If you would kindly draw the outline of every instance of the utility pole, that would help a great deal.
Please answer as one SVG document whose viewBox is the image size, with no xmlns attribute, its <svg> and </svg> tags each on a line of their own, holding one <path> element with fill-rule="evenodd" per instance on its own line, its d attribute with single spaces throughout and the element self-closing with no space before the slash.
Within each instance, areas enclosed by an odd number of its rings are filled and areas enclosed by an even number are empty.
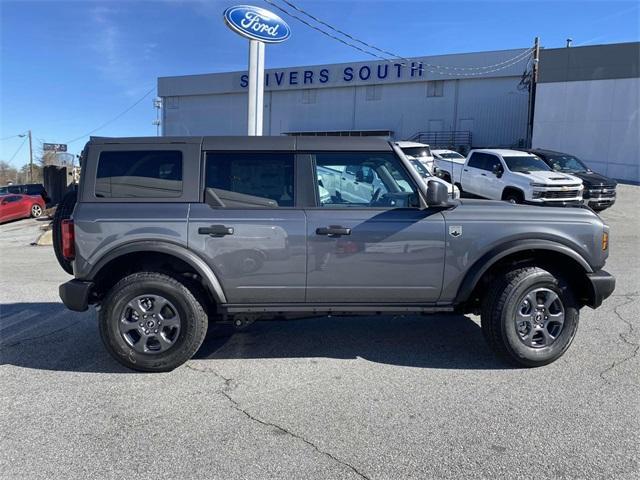
<svg viewBox="0 0 640 480">
<path fill-rule="evenodd" d="M 538 79 L 539 57 L 540 50 L 539 41 L 539 37 L 536 36 L 534 41 L 532 69 L 531 74 L 529 88 L 528 120 L 527 131 L 527 145 L 530 149 L 532 146 L 533 126 L 534 118 L 535 101 L 536 91 L 536 87 Z"/>
<path fill-rule="evenodd" d="M 33 159 L 32 138 L 32 133 L 30 129 L 28 130 L 29 148 L 30 160 L 29 173 L 30 183 L 33 183 Z"/>
</svg>

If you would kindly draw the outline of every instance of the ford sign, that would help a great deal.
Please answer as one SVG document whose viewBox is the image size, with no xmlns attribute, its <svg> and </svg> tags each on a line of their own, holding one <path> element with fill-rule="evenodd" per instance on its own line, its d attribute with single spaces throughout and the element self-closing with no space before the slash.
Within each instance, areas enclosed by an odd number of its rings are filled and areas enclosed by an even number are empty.
<svg viewBox="0 0 640 480">
<path fill-rule="evenodd" d="M 271 12 L 265 9 L 253 6 L 245 5 L 239 5 L 227 9 L 224 13 L 224 18 L 227 25 L 233 30 L 241 35 L 250 39 L 257 40 L 266 43 L 277 43 L 282 42 L 289 38 L 291 32 L 287 23 L 278 16 Z"/>
</svg>

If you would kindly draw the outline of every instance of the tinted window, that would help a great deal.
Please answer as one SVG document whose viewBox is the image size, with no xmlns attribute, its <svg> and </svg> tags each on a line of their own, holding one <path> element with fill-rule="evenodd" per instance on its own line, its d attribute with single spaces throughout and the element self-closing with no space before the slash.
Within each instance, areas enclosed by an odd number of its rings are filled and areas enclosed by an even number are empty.
<svg viewBox="0 0 640 480">
<path fill-rule="evenodd" d="M 464 161 L 465 157 L 464 156 L 456 152 L 443 152 L 438 154 L 439 157 L 445 159 L 463 159 Z"/>
<path fill-rule="evenodd" d="M 503 157 L 509 171 L 524 173 L 532 171 L 548 171 L 550 170 L 549 166 L 536 156 L 515 156 L 511 157 Z"/>
<path fill-rule="evenodd" d="M 353 152 L 324 152 L 312 154 L 315 164 L 317 180 L 317 194 L 320 206 L 337 208 L 346 207 L 408 207 L 417 205 L 417 193 L 410 178 L 398 159 L 393 154 L 386 152 L 369 152 L 365 153 Z"/>
<path fill-rule="evenodd" d="M 411 156 L 416 158 L 425 157 L 430 157 L 431 153 L 430 149 L 427 145 L 423 147 L 406 147 L 401 149 L 406 155 Z"/>
<path fill-rule="evenodd" d="M 475 152 L 477 153 L 472 154 L 469 160 L 468 165 L 469 167 L 481 169 L 486 169 L 485 166 L 486 162 L 486 158 L 484 154 Z"/>
<path fill-rule="evenodd" d="M 41 194 L 44 189 L 45 188 L 41 185 L 26 185 L 25 188 L 25 192 L 29 195 L 37 195 Z"/>
<path fill-rule="evenodd" d="M 276 201 L 279 207 L 294 207 L 294 158 L 292 153 L 208 153 L 206 163 L 205 188 L 214 188 Z"/>
<path fill-rule="evenodd" d="M 485 166 L 487 171 L 493 171 L 495 167 L 496 168 L 501 166 L 501 162 L 500 162 L 499 158 L 494 155 L 486 154 Z"/>
<path fill-rule="evenodd" d="M 547 162 L 552 169 L 556 171 L 561 171 L 571 173 L 583 173 L 589 170 L 578 158 L 571 155 L 553 155 L 547 157 Z"/>
<path fill-rule="evenodd" d="M 112 151 L 110 152 L 102 152 L 99 159 L 95 191 L 95 196 L 103 198 L 154 198 L 179 197 L 182 193 L 182 153 L 178 151 Z"/>
</svg>

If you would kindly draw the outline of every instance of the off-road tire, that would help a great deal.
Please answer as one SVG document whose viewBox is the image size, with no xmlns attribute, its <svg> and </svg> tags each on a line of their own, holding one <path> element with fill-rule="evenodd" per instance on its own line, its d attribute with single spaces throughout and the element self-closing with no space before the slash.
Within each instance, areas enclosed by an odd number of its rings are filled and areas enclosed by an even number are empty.
<svg viewBox="0 0 640 480">
<path fill-rule="evenodd" d="M 563 355 L 569 347 L 575 336 L 579 321 L 579 305 L 576 301 L 569 284 L 560 276 L 538 267 L 525 267 L 509 271 L 491 284 L 482 304 L 481 317 L 481 325 L 484 336 L 492 350 L 512 364 L 527 367 L 537 367 L 551 363 Z M 546 288 L 556 293 L 563 305 L 565 315 L 563 328 L 557 338 L 551 345 L 538 348 L 529 347 L 521 341 L 516 330 L 515 313 L 522 295 L 533 288 Z"/>
<path fill-rule="evenodd" d="M 153 272 L 139 272 L 125 277 L 110 289 L 103 301 L 99 314 L 99 327 L 102 340 L 109 353 L 121 364 L 131 369 L 146 372 L 165 372 L 173 370 L 190 359 L 201 345 L 207 332 L 208 318 L 206 311 L 206 301 L 200 289 L 187 287 L 187 283 L 165 274 Z M 174 345 L 167 350 L 156 354 L 141 353 L 135 350 L 125 341 L 120 332 L 118 324 L 123 310 L 130 300 L 141 295 L 160 295 L 171 301 L 178 311 L 181 322 L 180 331 Z"/>
<path fill-rule="evenodd" d="M 70 218 L 73 212 L 77 199 L 77 193 L 75 189 L 66 194 L 56 208 L 52 226 L 52 238 L 55 256 L 60 266 L 69 274 L 73 274 L 73 270 L 72 263 L 64 258 L 62 254 L 62 240 L 61 227 L 62 221 Z"/>
</svg>

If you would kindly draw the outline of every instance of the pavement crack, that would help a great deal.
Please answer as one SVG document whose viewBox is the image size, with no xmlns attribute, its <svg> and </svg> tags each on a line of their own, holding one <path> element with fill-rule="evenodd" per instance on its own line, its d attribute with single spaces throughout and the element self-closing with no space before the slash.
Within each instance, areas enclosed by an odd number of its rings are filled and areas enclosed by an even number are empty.
<svg viewBox="0 0 640 480">
<path fill-rule="evenodd" d="M 78 324 L 77 322 L 73 322 L 68 325 L 44 334 L 35 336 L 29 337 L 15 341 L 12 343 L 0 344 L 0 348 L 8 348 L 13 347 L 34 341 L 43 338 L 47 337 L 68 329 Z"/>
<path fill-rule="evenodd" d="M 620 295 L 628 300 L 613 308 L 613 312 L 621 322 L 627 325 L 628 331 L 619 334 L 619 338 L 626 344 L 633 347 L 630 353 L 621 359 L 613 362 L 606 368 L 600 372 L 600 377 L 607 383 L 611 382 L 604 376 L 606 375 L 622 364 L 631 360 L 637 356 L 640 350 L 640 343 L 637 343 L 629 339 L 628 337 L 633 334 L 635 330 L 633 324 L 629 321 L 625 319 L 619 311 L 619 309 L 633 303 L 637 300 L 637 293 L 632 294 Z"/>
<path fill-rule="evenodd" d="M 361 472 L 354 466 L 347 462 L 336 457 L 332 454 L 322 449 L 312 442 L 301 436 L 281 426 L 271 422 L 265 421 L 253 415 L 241 407 L 239 403 L 225 391 L 220 391 L 220 393 L 228 399 L 234 409 L 242 413 L 249 419 L 262 425 L 274 428 L 292 437 L 301 441 L 315 450 L 319 453 L 329 458 L 335 462 L 348 468 L 361 478 L 367 480 L 371 480 L 370 478 Z"/>
<path fill-rule="evenodd" d="M 185 367 L 193 371 L 201 373 L 209 373 L 221 380 L 225 383 L 225 390 L 227 391 L 231 390 L 233 386 L 234 380 L 233 378 L 228 378 L 224 376 L 216 371 L 210 368 L 205 367 L 203 368 L 199 368 L 190 363 L 185 363 Z"/>
</svg>

